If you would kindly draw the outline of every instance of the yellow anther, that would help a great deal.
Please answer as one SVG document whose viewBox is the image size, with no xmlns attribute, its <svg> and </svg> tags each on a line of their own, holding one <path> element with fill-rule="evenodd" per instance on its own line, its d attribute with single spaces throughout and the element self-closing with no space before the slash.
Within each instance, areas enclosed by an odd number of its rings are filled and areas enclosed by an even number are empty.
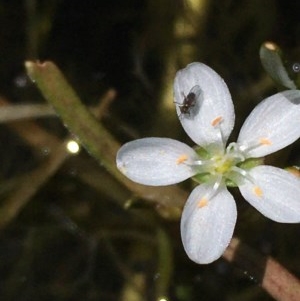
<svg viewBox="0 0 300 301">
<path fill-rule="evenodd" d="M 277 45 L 271 42 L 265 42 L 264 44 L 265 48 L 269 49 L 267 50 L 276 51 L 274 50 L 278 49 Z"/>
<path fill-rule="evenodd" d="M 260 144 L 265 145 L 270 145 L 273 143 L 267 138 L 261 138 L 259 141 Z"/>
<path fill-rule="evenodd" d="M 188 160 L 188 156 L 185 154 L 180 155 L 177 159 L 176 162 L 177 166 L 178 165 L 183 163 Z"/>
<path fill-rule="evenodd" d="M 253 188 L 253 190 L 254 194 L 259 197 L 262 197 L 263 193 L 263 192 L 260 187 L 256 186 Z"/>
<path fill-rule="evenodd" d="M 220 116 L 216 117 L 216 118 L 212 120 L 211 125 L 215 127 L 215 126 L 219 124 L 223 119 L 221 116 Z"/>
<path fill-rule="evenodd" d="M 199 201 L 197 206 L 200 208 L 204 208 L 203 207 L 207 206 L 208 202 L 208 201 L 205 197 L 203 198 Z"/>
<path fill-rule="evenodd" d="M 299 168 L 295 166 L 290 166 L 292 167 L 288 167 L 284 169 L 286 170 L 297 177 L 300 178 L 300 172 Z"/>
</svg>

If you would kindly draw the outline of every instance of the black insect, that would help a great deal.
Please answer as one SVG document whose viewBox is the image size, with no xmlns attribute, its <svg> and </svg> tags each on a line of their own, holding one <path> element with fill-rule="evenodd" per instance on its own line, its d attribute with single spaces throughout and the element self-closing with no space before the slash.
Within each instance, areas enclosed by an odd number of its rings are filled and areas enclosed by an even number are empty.
<svg viewBox="0 0 300 301">
<path fill-rule="evenodd" d="M 190 90 L 190 91 L 186 97 L 184 94 L 185 93 L 182 93 L 184 98 L 182 103 L 179 103 L 175 102 L 178 106 L 180 111 L 180 115 L 178 116 L 185 115 L 189 115 L 190 117 L 191 109 L 196 106 L 197 102 L 197 100 L 201 92 L 201 90 L 200 86 L 196 85 Z"/>
</svg>

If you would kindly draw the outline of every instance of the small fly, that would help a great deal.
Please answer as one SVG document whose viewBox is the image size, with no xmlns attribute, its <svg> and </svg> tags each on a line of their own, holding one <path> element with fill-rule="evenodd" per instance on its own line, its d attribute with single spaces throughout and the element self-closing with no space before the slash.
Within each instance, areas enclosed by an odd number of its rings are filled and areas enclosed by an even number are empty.
<svg viewBox="0 0 300 301">
<path fill-rule="evenodd" d="M 197 100 L 201 92 L 201 89 L 199 85 L 195 85 L 190 91 L 186 97 L 184 94 L 185 93 L 182 93 L 184 98 L 182 103 L 178 103 L 174 102 L 178 105 L 180 112 L 179 118 L 182 115 L 189 115 L 190 117 L 191 110 L 194 106 L 195 107 Z"/>
</svg>

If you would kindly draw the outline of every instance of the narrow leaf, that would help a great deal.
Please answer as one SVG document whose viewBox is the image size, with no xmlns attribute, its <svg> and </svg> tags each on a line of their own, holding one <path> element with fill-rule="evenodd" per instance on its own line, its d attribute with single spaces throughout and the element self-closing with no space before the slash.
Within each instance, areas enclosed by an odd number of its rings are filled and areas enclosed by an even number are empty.
<svg viewBox="0 0 300 301">
<path fill-rule="evenodd" d="M 263 66 L 266 71 L 274 81 L 284 87 L 291 89 L 297 89 L 297 87 L 293 80 L 291 80 L 285 67 L 283 61 L 281 49 L 275 43 L 271 42 L 265 42 L 260 49 L 260 56 L 261 62 Z"/>
<path fill-rule="evenodd" d="M 127 188 L 138 196 L 161 205 L 159 210 L 163 216 L 170 218 L 177 218 L 181 208 L 187 196 L 185 192 L 178 187 L 164 186 L 166 187 L 149 187 L 132 182 L 120 173 L 116 166 L 115 160 L 117 152 L 120 147 L 119 143 L 113 137 L 98 121 L 81 101 L 74 90 L 69 84 L 57 66 L 53 62 L 47 61 L 42 63 L 38 62 L 28 61 L 24 64 L 31 79 L 38 87 L 47 101 L 51 104 L 66 126 L 78 139 L 83 147 L 103 166 L 117 179 L 127 187 Z"/>
</svg>

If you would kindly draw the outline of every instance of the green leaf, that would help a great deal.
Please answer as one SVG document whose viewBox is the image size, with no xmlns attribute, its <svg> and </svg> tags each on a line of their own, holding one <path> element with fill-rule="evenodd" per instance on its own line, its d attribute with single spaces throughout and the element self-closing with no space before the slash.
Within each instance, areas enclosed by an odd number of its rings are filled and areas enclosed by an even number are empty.
<svg viewBox="0 0 300 301">
<path fill-rule="evenodd" d="M 297 89 L 297 87 L 293 80 L 289 76 L 287 71 L 284 65 L 283 57 L 281 49 L 275 43 L 271 42 L 265 42 L 260 49 L 260 56 L 261 62 L 265 70 L 276 83 L 286 88 L 293 89 Z"/>
<path fill-rule="evenodd" d="M 91 154 L 113 174 L 115 175 L 119 174 L 113 162 L 115 162 L 115 155 L 119 147 L 119 145 L 110 134 L 97 120 L 88 109 L 84 106 L 79 98 L 56 65 L 51 62 L 43 62 L 45 63 L 26 61 L 25 66 L 29 76 L 37 85 L 46 99 L 53 107 L 71 133 L 75 135 L 79 138 L 80 142 L 87 150 Z"/>
<path fill-rule="evenodd" d="M 113 137 L 92 114 L 79 98 L 76 93 L 67 81 L 59 69 L 54 63 L 47 61 L 42 63 L 38 62 L 26 61 L 25 65 L 28 74 L 32 81 L 35 82 L 45 98 L 52 106 L 70 132 L 74 134 L 89 153 L 118 180 L 128 188 L 132 192 L 144 199 L 161 204 L 157 210 L 166 218 L 178 218 L 184 201 L 187 197 L 187 193 L 178 187 L 174 186 L 156 187 L 144 186 L 131 181 L 120 173 L 116 166 L 115 160 L 117 151 L 120 147 L 119 143 Z"/>
</svg>

